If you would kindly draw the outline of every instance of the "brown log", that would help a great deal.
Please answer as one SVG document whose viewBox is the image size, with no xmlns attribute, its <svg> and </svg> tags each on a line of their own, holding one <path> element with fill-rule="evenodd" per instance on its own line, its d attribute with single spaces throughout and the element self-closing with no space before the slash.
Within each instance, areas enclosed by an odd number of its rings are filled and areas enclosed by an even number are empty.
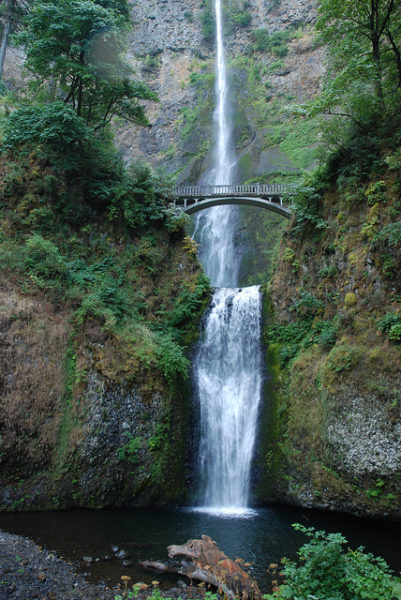
<svg viewBox="0 0 401 600">
<path fill-rule="evenodd" d="M 257 582 L 250 577 L 238 564 L 226 556 L 218 547 L 216 543 L 210 537 L 203 535 L 201 540 L 197 539 L 189 540 L 182 546 L 174 545 L 168 547 L 168 553 L 170 558 L 184 557 L 190 559 L 191 563 L 182 562 L 182 566 L 178 573 L 186 576 L 191 579 L 203 581 L 216 587 L 224 593 L 229 599 L 239 598 L 242 600 L 260 600 L 261 594 Z"/>
<path fill-rule="evenodd" d="M 174 573 L 176 574 L 178 573 L 178 569 L 165 564 L 159 561 L 139 561 L 138 564 L 142 567 L 148 570 L 160 572 Z"/>
</svg>

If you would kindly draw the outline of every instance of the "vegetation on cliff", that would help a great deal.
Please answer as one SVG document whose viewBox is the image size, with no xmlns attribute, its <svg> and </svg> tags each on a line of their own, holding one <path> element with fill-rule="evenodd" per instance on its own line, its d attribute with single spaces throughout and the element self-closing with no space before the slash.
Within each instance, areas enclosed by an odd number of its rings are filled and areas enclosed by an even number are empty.
<svg viewBox="0 0 401 600">
<path fill-rule="evenodd" d="M 379 515 L 400 515 L 399 470 L 401 451 L 399 443 L 400 413 L 400 354 L 401 292 L 400 267 L 401 163 L 400 159 L 401 125 L 398 108 L 400 97 L 396 48 L 400 41 L 398 7 L 392 2 L 354 3 L 350 5 L 334 2 L 321 2 L 318 25 L 330 51 L 328 78 L 322 93 L 303 111 L 327 113 L 323 133 L 327 149 L 319 168 L 298 186 L 294 199 L 294 217 L 283 239 L 270 290 L 266 290 L 266 312 L 270 314 L 265 332 L 270 362 L 275 375 L 277 396 L 270 425 L 273 442 L 267 457 L 279 493 L 301 503 Z M 372 22 L 370 8 L 374 5 L 376 13 Z"/>
<path fill-rule="evenodd" d="M 185 449 L 188 421 L 188 348 L 197 336 L 199 318 L 209 298 L 209 284 L 197 262 L 195 245 L 184 235 L 185 218 L 168 207 L 173 195 L 173 179 L 142 164 L 125 165 L 113 144 L 108 124 L 113 116 L 139 124 L 148 123 L 140 100 L 156 100 L 155 94 L 143 83 L 134 81 L 122 57 L 122 36 L 128 12 L 126 3 L 73 0 L 64 3 L 38 2 L 31 9 L 19 38 L 26 49 L 26 66 L 32 74 L 25 89 L 2 97 L 2 150 L 0 158 L 0 263 L 3 286 L 1 309 L 2 327 L 5 337 L 2 378 L 5 382 L 0 421 L 1 428 L 2 506 L 8 509 L 35 507 L 147 503 L 172 501 L 183 495 Z"/>
</svg>

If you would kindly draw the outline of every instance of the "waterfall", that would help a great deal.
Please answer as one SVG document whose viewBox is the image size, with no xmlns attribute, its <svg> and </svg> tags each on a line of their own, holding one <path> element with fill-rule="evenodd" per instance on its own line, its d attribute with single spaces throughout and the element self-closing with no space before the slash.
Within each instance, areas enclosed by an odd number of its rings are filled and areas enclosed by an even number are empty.
<svg viewBox="0 0 401 600">
<path fill-rule="evenodd" d="M 199 257 L 213 285 L 218 287 L 225 286 L 237 286 L 240 261 L 235 249 L 236 209 L 231 206 L 220 206 L 200 213 L 197 218 L 194 236 L 199 244 Z M 232 150 L 232 127 L 228 116 L 229 110 L 229 94 L 224 53 L 223 34 L 222 0 L 215 0 L 216 34 L 216 81 L 215 86 L 216 106 L 213 116 L 216 134 L 213 161 L 214 167 L 207 175 L 207 183 L 218 185 L 234 183 L 232 174 L 235 164 L 235 157 Z"/>
<path fill-rule="evenodd" d="M 197 219 L 194 236 L 199 243 L 199 257 L 212 283 L 216 288 L 204 326 L 204 335 L 197 348 L 193 368 L 194 382 L 200 407 L 199 469 L 202 489 L 201 503 L 204 507 L 221 512 L 241 512 L 248 506 L 251 465 L 257 426 L 257 417 L 262 385 L 261 332 L 261 304 L 258 286 L 241 289 L 237 289 L 240 260 L 235 248 L 236 208 L 229 206 L 220 206 L 201 212 Z M 224 52 L 222 0 L 215 0 L 216 32 L 217 51 L 216 58 L 216 107 L 213 116 L 216 134 L 214 149 L 214 167 L 207 175 L 207 184 L 233 184 L 235 161 L 232 130 L 229 115 L 229 93 Z"/>
<path fill-rule="evenodd" d="M 253 453 L 259 400 L 261 392 L 261 358 L 259 350 L 261 329 L 260 320 L 260 300 L 258 286 L 241 289 L 223 288 L 216 291 L 213 298 L 211 310 L 206 323 L 205 338 L 199 346 L 196 363 L 196 374 L 200 403 L 200 463 L 204 489 L 203 505 L 211 507 L 242 508 L 248 505 L 250 467 Z"/>
</svg>

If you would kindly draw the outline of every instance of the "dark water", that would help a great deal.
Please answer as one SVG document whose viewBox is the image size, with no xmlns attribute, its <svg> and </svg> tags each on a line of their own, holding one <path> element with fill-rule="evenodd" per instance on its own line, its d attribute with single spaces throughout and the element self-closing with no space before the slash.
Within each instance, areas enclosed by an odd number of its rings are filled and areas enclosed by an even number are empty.
<svg viewBox="0 0 401 600">
<path fill-rule="evenodd" d="M 266 569 L 271 562 L 277 563 L 283 555 L 294 558 L 299 547 L 305 540 L 303 535 L 293 530 L 290 523 L 299 522 L 332 532 L 341 531 L 354 548 L 362 544 L 373 554 L 383 556 L 395 571 L 401 571 L 401 525 L 381 523 L 328 513 L 283 507 L 273 507 L 255 510 L 249 517 L 220 517 L 183 509 L 155 510 L 129 510 L 99 511 L 79 510 L 67 512 L 0 514 L 0 529 L 30 537 L 50 550 L 56 551 L 66 558 L 80 561 L 84 555 L 102 559 L 89 567 L 80 562 L 82 570 L 89 574 L 90 579 L 118 582 L 123 574 L 130 575 L 134 581 L 149 581 L 156 579 L 162 581 L 162 577 L 146 573 L 137 566 L 136 562 L 143 559 L 164 561 L 167 557 L 166 546 L 170 544 L 180 544 L 191 538 L 206 534 L 211 536 L 225 553 L 232 558 L 239 557 L 252 564 L 251 570 L 264 592 L 270 587 Z M 132 565 L 124 567 L 121 560 L 116 558 L 111 548 L 112 544 L 125 550 L 131 555 Z M 174 585 L 176 580 L 164 580 L 165 585 Z M 104 556 L 112 556 L 112 560 L 104 560 Z"/>
</svg>

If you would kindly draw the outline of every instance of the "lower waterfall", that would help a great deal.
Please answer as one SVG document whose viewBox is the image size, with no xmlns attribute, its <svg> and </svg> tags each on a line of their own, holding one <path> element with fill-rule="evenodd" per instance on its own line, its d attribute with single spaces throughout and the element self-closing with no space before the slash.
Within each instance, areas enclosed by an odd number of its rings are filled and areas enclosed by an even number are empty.
<svg viewBox="0 0 401 600">
<path fill-rule="evenodd" d="M 256 434 L 258 410 L 262 383 L 261 331 L 261 303 L 258 285 L 241 289 L 223 288 L 216 290 L 205 325 L 204 337 L 199 345 L 194 364 L 194 380 L 200 404 L 200 435 L 199 458 L 200 479 L 203 483 L 202 504 L 206 507 L 228 512 L 241 510 L 248 507 L 251 465 Z"/>
</svg>

